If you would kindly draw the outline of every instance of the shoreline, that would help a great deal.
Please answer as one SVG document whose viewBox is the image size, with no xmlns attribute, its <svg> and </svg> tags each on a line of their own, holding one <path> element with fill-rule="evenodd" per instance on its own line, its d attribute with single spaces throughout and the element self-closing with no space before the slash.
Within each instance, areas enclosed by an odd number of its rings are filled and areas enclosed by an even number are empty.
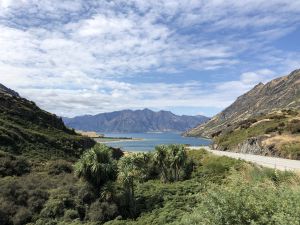
<svg viewBox="0 0 300 225">
<path fill-rule="evenodd" d="M 108 138 L 105 140 L 100 140 L 102 139 L 106 139 L 104 138 L 94 138 L 94 140 L 98 143 L 112 143 L 127 142 L 141 141 L 145 140 L 141 138 L 127 138 L 123 139 L 115 138 Z"/>
</svg>

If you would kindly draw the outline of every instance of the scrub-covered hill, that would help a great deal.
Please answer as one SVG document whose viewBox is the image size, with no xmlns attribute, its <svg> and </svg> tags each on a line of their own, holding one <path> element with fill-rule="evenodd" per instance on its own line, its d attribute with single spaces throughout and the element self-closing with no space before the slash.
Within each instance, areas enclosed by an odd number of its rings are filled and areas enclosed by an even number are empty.
<svg viewBox="0 0 300 225">
<path fill-rule="evenodd" d="M 33 102 L 21 97 L 17 93 L 2 85 L 0 85 L 0 150 L 18 155 L 20 154 L 34 159 L 35 158 L 45 159 L 61 157 L 78 157 L 84 149 L 88 148 L 94 145 L 94 141 L 86 137 L 82 137 L 66 127 L 61 119 L 56 116 L 41 109 Z"/>
</svg>

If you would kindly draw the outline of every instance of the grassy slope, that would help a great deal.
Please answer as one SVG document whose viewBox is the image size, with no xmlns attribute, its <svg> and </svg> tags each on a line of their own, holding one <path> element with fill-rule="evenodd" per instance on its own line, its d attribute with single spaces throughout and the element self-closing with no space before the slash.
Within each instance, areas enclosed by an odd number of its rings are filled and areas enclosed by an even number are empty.
<svg viewBox="0 0 300 225">
<path fill-rule="evenodd" d="M 279 154 L 277 155 L 284 157 L 296 159 L 300 159 L 300 113 L 291 111 L 279 111 L 254 118 L 242 122 L 237 125 L 230 126 L 224 131 L 219 135 L 214 138 L 215 143 L 221 148 L 225 150 L 229 150 L 234 149 L 240 144 L 249 138 L 253 137 L 264 136 L 263 147 L 274 147 Z"/>
<path fill-rule="evenodd" d="M 73 131 L 65 127 L 61 119 L 54 115 L 40 109 L 34 103 L 22 98 L 7 95 L 0 93 L 0 150 L 10 152 L 16 154 L 21 154 L 32 159 L 43 159 L 67 157 L 78 157 L 85 148 L 91 147 L 94 143 L 91 139 L 78 135 Z"/>
</svg>

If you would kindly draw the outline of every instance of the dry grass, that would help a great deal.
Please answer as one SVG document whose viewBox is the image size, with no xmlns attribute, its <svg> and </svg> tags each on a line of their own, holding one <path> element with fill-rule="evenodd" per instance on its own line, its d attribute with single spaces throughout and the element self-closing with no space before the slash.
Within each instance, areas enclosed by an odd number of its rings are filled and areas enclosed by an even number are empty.
<svg viewBox="0 0 300 225">
<path fill-rule="evenodd" d="M 263 122 L 271 121 L 271 119 L 263 119 L 254 123 L 249 127 L 251 127 L 255 126 Z"/>
<path fill-rule="evenodd" d="M 100 138 L 104 136 L 104 135 L 96 133 L 97 132 L 90 131 L 86 131 L 76 130 L 76 133 L 80 134 L 80 135 L 92 138 Z"/>
<path fill-rule="evenodd" d="M 263 141 L 263 145 L 266 146 L 274 145 L 274 144 L 279 147 L 283 145 L 284 144 L 288 143 L 292 143 L 299 142 L 300 144 L 300 135 L 290 135 L 286 134 L 284 135 L 280 135 L 274 136 Z"/>
</svg>

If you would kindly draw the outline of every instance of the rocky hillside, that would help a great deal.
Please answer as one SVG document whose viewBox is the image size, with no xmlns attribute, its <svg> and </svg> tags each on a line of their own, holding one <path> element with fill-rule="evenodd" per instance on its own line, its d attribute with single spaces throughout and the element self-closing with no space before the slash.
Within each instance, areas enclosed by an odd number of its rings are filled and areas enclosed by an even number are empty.
<svg viewBox="0 0 300 225">
<path fill-rule="evenodd" d="M 214 149 L 220 150 L 263 155 L 280 157 L 300 160 L 300 111 L 288 110 L 278 110 L 264 115 L 260 115 L 240 122 L 234 125 L 230 125 L 219 133 L 215 134 L 214 139 Z"/>
<path fill-rule="evenodd" d="M 80 116 L 73 118 L 63 118 L 66 125 L 75 129 L 86 131 L 109 132 L 144 132 L 167 131 L 185 131 L 194 127 L 210 119 L 204 116 L 178 116 L 168 111 L 163 111 L 155 112 L 148 109 L 142 110 L 135 110 L 137 111 L 127 110 L 119 111 L 108 113 L 104 113 L 92 116 L 90 115 L 84 116 Z"/>
<path fill-rule="evenodd" d="M 288 109 L 300 109 L 300 70 L 296 70 L 287 76 L 281 77 L 273 80 L 265 84 L 260 83 L 251 90 L 238 98 L 235 102 L 223 111 L 215 116 L 206 123 L 198 126 L 184 134 L 188 136 L 195 136 L 212 137 L 228 127 L 246 119 L 271 112 L 275 110 Z"/>
<path fill-rule="evenodd" d="M 94 141 L 86 137 L 82 137 L 66 127 L 61 118 L 42 110 L 34 104 L 35 103 L 19 96 L 19 94 L 9 89 L 2 85 L 0 85 L 0 150 L 33 158 L 43 158 L 43 159 L 59 157 L 78 157 L 84 149 L 94 145 Z"/>
</svg>

